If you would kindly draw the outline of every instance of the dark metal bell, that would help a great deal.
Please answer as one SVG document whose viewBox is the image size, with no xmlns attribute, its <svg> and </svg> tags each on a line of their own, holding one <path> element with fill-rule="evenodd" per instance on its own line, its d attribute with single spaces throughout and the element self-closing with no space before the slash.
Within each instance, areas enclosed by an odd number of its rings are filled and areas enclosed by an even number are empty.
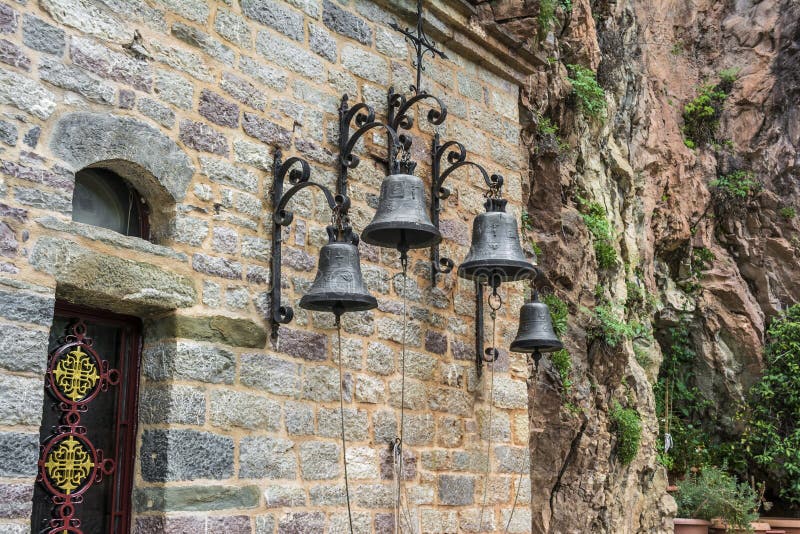
<svg viewBox="0 0 800 534">
<path fill-rule="evenodd" d="M 537 352 L 544 353 L 559 350 L 564 346 L 555 334 L 549 309 L 547 305 L 539 301 L 538 294 L 534 293 L 532 301 L 525 303 L 520 310 L 519 328 L 515 340 L 511 343 L 510 350 L 514 352 L 531 353 Z"/>
<path fill-rule="evenodd" d="M 317 275 L 309 292 L 300 299 L 299 307 L 315 311 L 325 311 L 340 315 L 345 312 L 370 310 L 377 307 L 377 301 L 368 291 L 364 285 L 359 261 L 358 240 L 349 226 L 340 230 L 333 226 L 327 226 L 329 242 L 321 248 Z"/>
<path fill-rule="evenodd" d="M 471 248 L 464 262 L 459 266 L 458 275 L 463 278 L 496 285 L 500 282 L 529 279 L 535 276 L 537 268 L 526 258 L 522 249 L 516 219 L 510 214 L 505 212 L 507 201 L 503 199 L 491 198 L 484 204 L 487 211 L 474 218 Z"/>
<path fill-rule="evenodd" d="M 386 177 L 382 182 L 378 206 L 374 218 L 363 231 L 361 236 L 364 242 L 382 247 L 403 250 L 429 247 L 441 242 L 441 233 L 431 221 L 426 208 L 425 189 L 422 181 L 419 177 L 409 174 L 393 174 Z"/>
</svg>

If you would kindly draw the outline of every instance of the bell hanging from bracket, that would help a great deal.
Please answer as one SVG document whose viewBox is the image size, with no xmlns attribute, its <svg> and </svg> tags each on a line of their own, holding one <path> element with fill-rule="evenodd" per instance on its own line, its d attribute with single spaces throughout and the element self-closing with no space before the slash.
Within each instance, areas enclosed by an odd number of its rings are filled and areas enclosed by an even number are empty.
<svg viewBox="0 0 800 534">
<path fill-rule="evenodd" d="M 536 268 L 526 257 L 522 249 L 516 219 L 504 210 L 508 201 L 491 195 L 484 204 L 486 212 L 478 215 L 474 220 L 471 247 L 467 256 L 458 269 L 458 276 L 484 283 L 494 287 L 501 282 L 529 279 L 536 275 Z"/>
<path fill-rule="evenodd" d="M 441 242 L 441 233 L 431 221 L 426 207 L 425 188 L 422 180 L 413 174 L 416 164 L 407 160 L 398 163 L 393 174 L 385 177 L 382 183 L 377 210 L 371 222 L 364 228 L 361 237 L 364 242 L 381 247 L 396 249 L 403 255 L 410 249 L 426 248 Z"/>
<path fill-rule="evenodd" d="M 554 352 L 563 348 L 563 344 L 557 337 L 553 328 L 552 319 L 548 306 L 544 303 L 539 301 L 538 291 L 534 290 L 532 300 L 523 305 L 520 311 L 519 329 L 515 338 L 510 347 L 511 352 L 534 353 L 534 361 L 537 365 L 542 353 Z"/>
<path fill-rule="evenodd" d="M 349 226 L 327 226 L 329 242 L 321 248 L 317 274 L 310 290 L 301 298 L 299 306 L 307 310 L 331 312 L 338 316 L 345 312 L 370 310 L 377 307 L 377 300 L 369 293 L 364 284 L 360 265 L 358 249 L 358 238 Z"/>
</svg>

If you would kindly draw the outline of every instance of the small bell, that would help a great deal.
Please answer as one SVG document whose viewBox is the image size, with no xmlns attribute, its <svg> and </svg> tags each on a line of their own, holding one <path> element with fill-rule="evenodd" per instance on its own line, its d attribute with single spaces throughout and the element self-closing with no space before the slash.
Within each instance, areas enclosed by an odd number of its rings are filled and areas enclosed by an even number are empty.
<svg viewBox="0 0 800 534">
<path fill-rule="evenodd" d="M 354 235 L 351 228 L 345 226 L 340 230 L 335 226 L 327 226 L 329 242 L 321 248 L 317 275 L 309 292 L 300 299 L 299 307 L 309 310 L 331 312 L 338 316 L 345 312 L 370 310 L 377 307 L 377 301 L 367 290 L 363 281 L 360 265 L 358 247 L 358 237 Z"/>
<path fill-rule="evenodd" d="M 489 198 L 484 205 L 487 211 L 474 218 L 471 248 L 464 262 L 459 266 L 458 275 L 463 278 L 480 281 L 495 286 L 500 282 L 530 279 L 536 274 L 536 268 L 525 256 L 520 243 L 517 222 L 513 216 L 505 212 L 507 200 L 496 198 Z"/>
<path fill-rule="evenodd" d="M 547 305 L 539 301 L 538 292 L 534 291 L 533 299 L 523 305 L 520 311 L 520 318 L 518 332 L 515 339 L 511 344 L 510 350 L 514 352 L 531 353 L 545 353 L 559 350 L 564 347 L 554 332 L 551 315 Z"/>
<path fill-rule="evenodd" d="M 373 219 L 362 232 L 362 238 L 364 242 L 381 247 L 396 249 L 401 251 L 429 247 L 441 242 L 441 233 L 431 221 L 426 208 L 425 191 L 423 182 L 419 177 L 409 174 L 391 174 L 382 181 L 378 207 Z"/>
</svg>

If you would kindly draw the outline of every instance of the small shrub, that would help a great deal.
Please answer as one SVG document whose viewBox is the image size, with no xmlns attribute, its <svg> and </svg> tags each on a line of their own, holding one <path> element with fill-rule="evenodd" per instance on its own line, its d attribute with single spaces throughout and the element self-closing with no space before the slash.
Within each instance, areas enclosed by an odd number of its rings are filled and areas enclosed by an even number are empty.
<svg viewBox="0 0 800 534">
<path fill-rule="evenodd" d="M 684 480 L 678 482 L 679 491 L 675 494 L 679 517 L 709 520 L 717 517 L 722 519 L 730 526 L 748 532 L 753 532 L 750 523 L 757 519 L 756 510 L 759 504 L 759 497 L 756 491 L 749 485 L 745 483 L 740 483 L 723 469 L 706 465 L 699 473 L 689 473 Z"/>
<path fill-rule="evenodd" d="M 624 408 L 616 401 L 614 400 L 610 416 L 617 439 L 617 455 L 623 465 L 627 465 L 631 463 L 638 453 L 640 444 L 642 431 L 640 415 L 636 410 L 629 408 Z"/>
<path fill-rule="evenodd" d="M 715 213 L 718 217 L 723 218 L 739 215 L 762 189 L 762 184 L 754 179 L 751 172 L 743 170 L 739 170 L 720 176 L 709 184 L 712 189 L 712 198 Z"/>
<path fill-rule="evenodd" d="M 539 5 L 539 11 L 537 19 L 538 25 L 538 37 L 540 41 L 543 41 L 556 19 L 556 8 L 559 7 L 566 13 L 572 12 L 572 0 L 540 0 Z"/>
<path fill-rule="evenodd" d="M 568 315 L 568 307 L 566 303 L 553 293 L 548 293 L 542 297 L 541 301 L 548 306 L 552 321 L 554 330 L 557 336 L 561 337 L 566 332 Z"/>
<path fill-rule="evenodd" d="M 553 365 L 560 377 L 562 387 L 565 393 L 567 393 L 571 390 L 572 384 L 571 376 L 572 366 L 571 358 L 569 352 L 565 349 L 561 349 L 561 350 L 554 352 L 550 355 L 550 359 Z"/>
<path fill-rule="evenodd" d="M 745 427 L 742 446 L 759 472 L 766 475 L 768 487 L 790 506 L 800 509 L 800 393 L 800 313 L 800 305 L 794 305 L 773 321 L 768 330 L 768 343 L 765 349 L 765 367 L 759 380 L 753 385 L 748 394 L 744 417 Z"/>
<path fill-rule="evenodd" d="M 604 341 L 606 345 L 613 348 L 621 345 L 626 340 L 641 337 L 647 337 L 647 328 L 643 323 L 635 322 L 629 323 L 624 320 L 619 318 L 620 313 L 610 302 L 605 301 L 595 307 L 593 311 L 594 320 L 597 325 L 589 330 L 589 335 L 590 339 L 600 339 Z"/>
<path fill-rule="evenodd" d="M 592 118 L 601 118 L 606 108 L 605 92 L 598 83 L 595 72 L 579 65 L 571 64 L 567 66 L 571 73 L 568 78 L 578 99 L 580 108 L 585 115 Z"/>
<path fill-rule="evenodd" d="M 796 214 L 796 209 L 793 207 L 784 207 L 780 208 L 779 213 L 782 217 L 788 220 L 795 218 Z"/>
<path fill-rule="evenodd" d="M 685 145 L 693 150 L 700 144 L 714 142 L 723 105 L 727 97 L 727 93 L 712 85 L 703 85 L 699 90 L 699 95 L 684 106 L 683 114 L 684 124 L 683 129 Z"/>
<path fill-rule="evenodd" d="M 614 244 L 614 235 L 612 230 L 612 226 L 603 207 L 599 204 L 595 202 L 589 202 L 579 197 L 578 200 L 582 213 L 582 217 L 589 230 L 593 237 L 595 254 L 599 267 L 603 269 L 608 269 L 617 265 L 617 254 Z"/>
</svg>

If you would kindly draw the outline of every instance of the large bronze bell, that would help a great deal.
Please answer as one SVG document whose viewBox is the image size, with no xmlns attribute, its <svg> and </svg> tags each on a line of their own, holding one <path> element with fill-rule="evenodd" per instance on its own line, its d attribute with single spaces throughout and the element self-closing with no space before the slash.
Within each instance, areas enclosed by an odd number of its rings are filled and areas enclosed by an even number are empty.
<svg viewBox="0 0 800 534">
<path fill-rule="evenodd" d="M 518 332 L 515 339 L 511 344 L 510 350 L 514 352 L 531 353 L 545 353 L 559 350 L 564 347 L 554 332 L 551 315 L 547 305 L 539 301 L 537 292 L 534 292 L 533 299 L 523 305 L 520 311 L 520 318 Z"/>
<path fill-rule="evenodd" d="M 379 202 L 374 218 L 363 231 L 361 237 L 364 242 L 382 247 L 404 250 L 429 247 L 441 242 L 441 233 L 431 221 L 426 208 L 425 189 L 422 181 L 419 177 L 409 174 L 393 174 L 384 178 L 381 187 Z"/>
<path fill-rule="evenodd" d="M 495 286 L 501 282 L 528 279 L 532 278 L 536 273 L 535 267 L 525 256 L 520 243 L 517 221 L 511 214 L 505 212 L 507 200 L 490 197 L 485 204 L 486 212 L 479 215 L 474 219 L 471 248 L 464 262 L 459 266 L 458 275 L 463 278 L 480 281 Z"/>
<path fill-rule="evenodd" d="M 317 275 L 309 292 L 300 299 L 299 307 L 310 310 L 332 312 L 338 316 L 345 312 L 370 310 L 377 307 L 377 300 L 369 293 L 364 284 L 359 261 L 358 240 L 350 227 L 338 228 L 334 226 L 327 226 L 329 242 L 321 248 Z"/>
</svg>

